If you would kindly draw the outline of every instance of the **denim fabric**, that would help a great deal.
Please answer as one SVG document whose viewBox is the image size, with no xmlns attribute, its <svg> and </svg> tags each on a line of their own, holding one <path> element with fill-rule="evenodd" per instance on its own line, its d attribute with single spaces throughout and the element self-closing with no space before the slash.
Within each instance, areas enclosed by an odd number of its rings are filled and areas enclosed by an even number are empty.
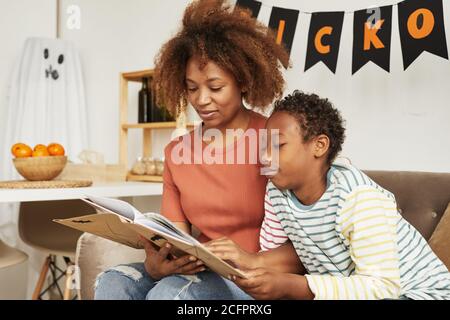
<svg viewBox="0 0 450 320">
<path fill-rule="evenodd" d="M 94 300 L 144 300 L 149 291 L 153 288 L 156 282 L 146 273 L 143 263 L 132 263 L 134 264 L 120 265 L 110 269 L 98 275 L 95 286 L 95 291 Z"/>
<path fill-rule="evenodd" d="M 185 300 L 252 300 L 252 297 L 247 294 L 231 281 L 222 277 L 216 273 L 209 271 L 204 271 L 193 276 L 175 275 L 164 278 L 156 284 L 147 296 L 147 299 L 152 300 L 162 300 L 166 299 Z"/>
<path fill-rule="evenodd" d="M 100 274 L 97 278 L 95 289 L 95 300 L 171 300 L 175 299 L 186 300 L 250 300 L 253 299 L 231 281 L 222 277 L 215 273 L 210 271 L 204 271 L 193 276 L 177 275 L 168 276 L 158 281 L 153 280 L 146 272 L 143 263 L 132 263 L 134 264 L 122 265 L 111 268 Z"/>
</svg>

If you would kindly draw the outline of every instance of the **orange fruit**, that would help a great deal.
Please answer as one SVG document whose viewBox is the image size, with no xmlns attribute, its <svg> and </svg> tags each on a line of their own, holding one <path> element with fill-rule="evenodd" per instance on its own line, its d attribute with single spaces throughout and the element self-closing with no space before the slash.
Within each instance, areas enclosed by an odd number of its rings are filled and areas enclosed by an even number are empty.
<svg viewBox="0 0 450 320">
<path fill-rule="evenodd" d="M 38 144 L 34 147 L 33 151 L 36 151 L 40 149 L 46 149 L 48 148 L 44 145 L 42 144 Z"/>
<path fill-rule="evenodd" d="M 48 153 L 47 149 L 38 149 L 32 152 L 32 157 L 36 157 L 49 156 L 49 151 Z"/>
<path fill-rule="evenodd" d="M 65 150 L 63 146 L 60 144 L 56 143 L 52 143 L 47 146 L 48 153 L 52 156 L 62 156 L 65 154 Z"/>
<path fill-rule="evenodd" d="M 29 157 L 32 156 L 32 149 L 27 145 L 23 143 L 17 143 L 13 145 L 11 149 L 11 153 L 17 158 Z"/>
</svg>

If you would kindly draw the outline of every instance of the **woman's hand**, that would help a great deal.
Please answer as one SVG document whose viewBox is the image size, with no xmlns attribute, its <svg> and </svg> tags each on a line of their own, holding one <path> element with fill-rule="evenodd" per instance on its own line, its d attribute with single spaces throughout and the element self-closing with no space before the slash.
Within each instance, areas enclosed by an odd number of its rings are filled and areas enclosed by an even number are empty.
<svg viewBox="0 0 450 320">
<path fill-rule="evenodd" d="M 242 249 L 230 239 L 223 237 L 209 242 L 205 244 L 208 249 L 223 260 L 231 261 L 237 268 L 245 270 L 246 269 L 253 269 L 257 267 L 258 258 L 257 254 L 248 253 Z"/>
<path fill-rule="evenodd" d="M 141 236 L 141 240 L 143 243 L 146 254 L 146 258 L 144 262 L 145 269 L 150 276 L 155 280 L 159 280 L 164 277 L 174 274 L 179 274 L 192 275 L 205 270 L 203 263 L 195 257 L 190 255 L 186 255 L 178 258 L 169 259 L 169 254 L 171 246 L 168 242 L 162 247 L 159 250 L 154 248 L 153 243 Z"/>
</svg>

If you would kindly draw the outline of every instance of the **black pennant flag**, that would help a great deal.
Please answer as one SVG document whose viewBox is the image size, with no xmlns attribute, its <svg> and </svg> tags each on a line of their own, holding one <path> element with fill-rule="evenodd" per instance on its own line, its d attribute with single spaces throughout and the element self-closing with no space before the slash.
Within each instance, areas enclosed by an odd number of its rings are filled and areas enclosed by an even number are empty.
<svg viewBox="0 0 450 320">
<path fill-rule="evenodd" d="M 236 5 L 242 8 L 248 9 L 251 11 L 252 15 L 252 17 L 256 19 L 258 16 L 261 6 L 261 2 L 253 0 L 237 0 Z"/>
<path fill-rule="evenodd" d="M 448 59 L 448 55 L 445 32 L 443 13 L 443 7 L 442 0 L 408 0 L 398 4 L 399 25 L 400 37 L 403 57 L 404 71 L 408 68 L 422 52 L 427 51 L 443 58 Z"/>
<path fill-rule="evenodd" d="M 277 43 L 280 44 L 282 43 L 290 55 L 292 47 L 296 29 L 299 14 L 299 10 L 285 9 L 286 8 L 273 7 L 272 10 L 269 22 L 269 27 L 275 32 Z"/>
<path fill-rule="evenodd" d="M 305 65 L 305 72 L 321 60 L 334 74 L 336 69 L 343 22 L 344 16 L 344 12 L 318 12 L 316 13 L 312 13 L 308 38 L 308 42 Z"/>
<path fill-rule="evenodd" d="M 354 32 L 353 49 L 352 74 L 355 73 L 369 61 L 373 62 L 386 71 L 390 72 L 390 52 L 391 44 L 392 22 L 392 6 L 385 6 L 383 7 L 356 11 L 354 14 L 354 21 L 353 26 Z"/>
</svg>

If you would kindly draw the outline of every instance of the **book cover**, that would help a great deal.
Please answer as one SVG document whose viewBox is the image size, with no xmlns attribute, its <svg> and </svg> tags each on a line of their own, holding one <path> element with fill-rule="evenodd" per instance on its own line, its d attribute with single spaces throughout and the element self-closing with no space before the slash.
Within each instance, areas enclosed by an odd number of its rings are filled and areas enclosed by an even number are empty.
<svg viewBox="0 0 450 320">
<path fill-rule="evenodd" d="M 81 199 L 95 208 L 98 213 L 65 219 L 55 219 L 54 221 L 61 224 L 81 231 L 86 232 L 138 249 L 143 248 L 143 246 L 140 236 L 150 240 L 157 246 L 161 247 L 167 242 L 171 243 L 175 249 L 170 252 L 176 256 L 181 256 L 187 254 L 192 255 L 203 261 L 205 265 L 215 272 L 227 278 L 231 275 L 235 275 L 246 279 L 245 273 L 216 256 L 197 240 L 195 238 L 181 230 L 165 217 L 157 213 L 142 213 L 125 201 L 109 198 L 88 196 Z"/>
</svg>

